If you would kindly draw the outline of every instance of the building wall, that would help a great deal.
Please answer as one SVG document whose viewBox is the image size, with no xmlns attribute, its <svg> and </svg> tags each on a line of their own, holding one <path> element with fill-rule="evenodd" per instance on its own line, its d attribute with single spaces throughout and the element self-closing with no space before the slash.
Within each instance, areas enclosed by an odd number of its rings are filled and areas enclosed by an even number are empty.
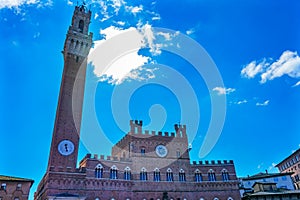
<svg viewBox="0 0 300 200">
<path fill-rule="evenodd" d="M 5 200 L 27 200 L 32 183 L 31 182 L 13 181 L 1 181 L 0 179 L 0 187 L 1 185 L 0 194 L 0 199 Z M 7 186 L 4 186 L 5 185 Z"/>
<path fill-rule="evenodd" d="M 277 166 L 280 172 L 282 173 L 293 172 L 293 174 L 291 175 L 294 182 L 295 187 L 296 189 L 300 189 L 300 149 L 299 149 L 296 151 L 278 164 Z"/>
<path fill-rule="evenodd" d="M 283 188 L 291 190 L 294 190 L 294 187 L 293 182 L 290 175 L 283 175 L 281 176 L 277 176 L 273 177 L 263 178 L 249 180 L 245 179 L 241 179 L 242 183 L 242 185 L 246 188 L 252 188 L 255 182 L 269 182 L 276 183 L 277 188 Z"/>
<path fill-rule="evenodd" d="M 162 199 L 163 192 L 167 191 L 169 198 L 173 198 L 175 200 L 182 199 L 191 200 L 203 198 L 207 200 L 214 200 L 214 198 L 218 198 L 220 200 L 226 200 L 231 198 L 235 200 L 240 198 L 236 181 L 220 182 L 209 182 L 193 183 L 187 182 L 183 183 L 179 182 L 174 182 L 169 184 L 166 182 L 156 182 L 150 181 L 144 182 L 138 181 L 112 180 L 105 178 L 101 179 L 91 178 L 82 178 L 82 174 L 63 175 L 57 172 L 52 172 L 48 175 L 47 182 L 47 190 L 40 193 L 43 195 L 35 199 L 44 199 L 48 197 L 47 194 L 53 194 L 70 193 L 75 194 L 87 200 L 96 200 L 96 198 L 109 200 L 113 199 L 118 200 L 124 200 L 128 199 L 133 200 L 141 200 Z"/>
</svg>

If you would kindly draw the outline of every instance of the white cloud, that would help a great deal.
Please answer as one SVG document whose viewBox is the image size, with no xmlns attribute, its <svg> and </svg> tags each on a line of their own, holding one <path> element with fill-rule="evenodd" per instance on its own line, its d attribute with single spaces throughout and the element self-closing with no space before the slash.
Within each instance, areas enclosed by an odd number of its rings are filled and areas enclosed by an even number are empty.
<svg viewBox="0 0 300 200">
<path fill-rule="evenodd" d="M 278 173 L 278 171 L 276 167 L 276 163 L 272 163 L 268 168 L 268 172 L 274 173 Z"/>
<path fill-rule="evenodd" d="M 294 85 L 292 86 L 295 87 L 296 87 L 300 85 L 300 81 L 299 81 Z"/>
<path fill-rule="evenodd" d="M 127 22 L 119 21 L 115 23 L 119 24 L 117 25 L 124 26 L 126 23 Z"/>
<path fill-rule="evenodd" d="M 149 61 L 149 58 L 144 56 L 138 55 L 137 51 L 130 53 L 123 56 L 119 58 L 108 67 L 104 74 L 100 74 L 101 81 L 107 81 L 112 84 L 120 84 L 126 80 L 131 79 L 137 80 L 139 81 L 153 78 L 155 77 L 153 73 L 155 71 L 144 70 L 146 69 L 141 67 Z M 144 71 L 147 72 L 147 75 L 143 74 Z M 97 70 L 96 68 L 95 71 Z"/>
<path fill-rule="evenodd" d="M 143 11 L 143 6 L 141 5 L 137 6 L 126 6 L 125 9 L 129 12 L 130 12 L 135 15 L 138 13 Z"/>
<path fill-rule="evenodd" d="M 196 29 L 192 28 L 186 31 L 187 36 L 188 35 L 190 35 L 194 33 L 196 31 L 194 30 Z"/>
<path fill-rule="evenodd" d="M 106 37 L 104 38 L 109 39 L 117 35 L 124 33 L 128 31 L 136 30 L 135 28 L 131 27 L 128 29 L 123 30 L 123 29 L 118 28 L 114 26 L 111 26 L 105 29 L 101 30 L 100 29 L 100 34 L 106 35 L 104 36 Z"/>
<path fill-rule="evenodd" d="M 269 102 L 271 101 L 267 100 L 262 103 L 258 102 L 257 101 L 256 106 L 265 106 L 269 105 Z"/>
<path fill-rule="evenodd" d="M 36 32 L 33 36 L 34 39 L 38 38 L 40 36 L 40 32 Z"/>
<path fill-rule="evenodd" d="M 24 5 L 30 5 L 37 4 L 41 1 L 37 0 L 0 0 L 0 9 L 5 8 L 9 8 L 9 9 L 13 8 L 17 8 Z"/>
<path fill-rule="evenodd" d="M 266 62 L 264 58 L 264 61 L 261 62 L 257 64 L 257 62 L 255 61 L 253 61 L 247 65 L 247 66 L 242 69 L 241 74 L 243 76 L 247 78 L 254 78 L 257 74 L 262 72 L 266 66 Z"/>
<path fill-rule="evenodd" d="M 216 87 L 212 89 L 214 90 L 212 91 L 215 91 L 219 94 L 217 95 L 222 95 L 229 94 L 235 91 L 235 89 L 233 88 L 228 88 L 220 87 Z"/>
<path fill-rule="evenodd" d="M 161 19 L 160 15 L 156 14 L 153 18 L 152 16 L 152 20 L 155 21 L 161 20 Z"/>
<path fill-rule="evenodd" d="M 122 30 L 116 27 L 112 26 L 100 31 L 100 33 L 105 35 L 105 40 L 95 41 L 95 47 L 90 51 L 97 51 L 97 48 L 106 41 L 118 35 L 131 31 L 134 35 L 130 34 L 131 38 L 126 38 L 129 43 L 136 42 L 139 48 L 130 52 L 126 52 L 116 58 L 112 58 L 112 61 L 110 60 L 107 61 L 108 65 L 103 67 L 101 61 L 103 61 L 103 58 L 100 59 L 99 56 L 89 57 L 89 62 L 92 62 L 94 66 L 94 74 L 98 77 L 100 81 L 106 81 L 112 84 L 120 84 L 127 80 L 134 80 L 141 81 L 150 79 L 155 78 L 154 71 L 158 69 L 150 69 L 142 66 L 145 64 L 150 62 L 151 58 L 138 54 L 139 49 L 145 46 L 143 42 L 144 36 L 140 31 L 132 27 L 128 29 Z"/>
<path fill-rule="evenodd" d="M 167 41 L 170 41 L 171 39 L 171 35 L 172 34 L 163 32 L 159 32 L 155 34 L 158 35 L 159 37 L 159 35 L 164 37 Z"/>
<path fill-rule="evenodd" d="M 68 5 L 72 6 L 73 4 L 73 2 L 69 0 L 67 2 Z"/>
<path fill-rule="evenodd" d="M 235 103 L 239 105 L 243 104 L 248 103 L 248 101 L 244 99 L 245 100 L 242 100 Z"/>
<path fill-rule="evenodd" d="M 53 2 L 50 0 L 0 0 L 0 9 L 6 8 L 11 9 L 21 10 L 20 9 L 20 7 L 24 6 L 35 5 L 38 7 L 43 7 L 52 6 Z"/>
<path fill-rule="evenodd" d="M 253 61 L 243 68 L 241 72 L 241 75 L 247 78 L 254 78 L 257 74 L 258 76 L 259 73 L 261 78 L 260 83 L 265 83 L 270 80 L 272 80 L 276 78 L 278 78 L 284 75 L 287 75 L 293 78 L 299 78 L 300 76 L 300 58 L 297 53 L 298 52 L 293 52 L 288 50 L 283 52 L 279 59 L 273 62 L 266 62 L 266 58 L 265 60 L 264 58 L 262 62 Z"/>
<path fill-rule="evenodd" d="M 264 164 L 262 163 L 258 165 L 257 168 L 260 169 L 261 169 Z"/>
<path fill-rule="evenodd" d="M 95 21 L 99 16 L 99 14 L 97 13 L 95 13 L 94 17 Z"/>
</svg>

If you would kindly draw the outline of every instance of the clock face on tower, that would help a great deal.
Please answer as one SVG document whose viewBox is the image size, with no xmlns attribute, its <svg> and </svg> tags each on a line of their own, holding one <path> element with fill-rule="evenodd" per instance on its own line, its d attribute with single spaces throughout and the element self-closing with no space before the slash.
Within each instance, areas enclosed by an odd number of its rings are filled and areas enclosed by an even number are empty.
<svg viewBox="0 0 300 200">
<path fill-rule="evenodd" d="M 163 145 L 160 145 L 156 146 L 156 150 L 155 148 L 156 154 L 160 157 L 165 157 L 166 156 L 168 152 L 167 148 Z"/>
<path fill-rule="evenodd" d="M 74 144 L 69 140 L 62 140 L 58 145 L 58 150 L 61 155 L 67 156 L 73 153 L 74 151 Z"/>
</svg>

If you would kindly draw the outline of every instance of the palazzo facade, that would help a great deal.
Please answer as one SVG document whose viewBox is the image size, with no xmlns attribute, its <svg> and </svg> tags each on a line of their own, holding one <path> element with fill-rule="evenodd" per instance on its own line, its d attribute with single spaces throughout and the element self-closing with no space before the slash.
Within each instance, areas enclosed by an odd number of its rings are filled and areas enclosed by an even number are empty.
<svg viewBox="0 0 300 200">
<path fill-rule="evenodd" d="M 35 195 L 36 200 L 68 199 L 97 200 L 164 200 L 168 199 L 177 200 L 233 200 L 240 199 L 238 184 L 233 160 L 201 161 L 190 161 L 188 140 L 185 125 L 174 124 L 174 132 L 160 132 L 143 130 L 143 121 L 131 120 L 129 124 L 130 130 L 118 143 L 114 145 L 110 156 L 87 154 L 80 162 L 78 167 L 77 162 L 79 143 L 86 68 L 87 63 L 86 59 L 92 44 L 92 33 L 88 33 L 91 16 L 91 12 L 84 6 L 76 6 L 66 38 L 63 52 L 64 58 L 64 67 L 58 104 L 47 170 L 39 185 Z"/>
</svg>

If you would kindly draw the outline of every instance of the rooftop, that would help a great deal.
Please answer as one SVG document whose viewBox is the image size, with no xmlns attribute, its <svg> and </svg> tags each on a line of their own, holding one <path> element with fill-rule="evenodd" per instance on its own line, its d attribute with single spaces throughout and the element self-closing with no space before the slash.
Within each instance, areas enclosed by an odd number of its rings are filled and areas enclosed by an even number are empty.
<svg viewBox="0 0 300 200">
<path fill-rule="evenodd" d="M 289 159 L 296 155 L 296 154 L 300 152 L 300 148 L 294 152 L 290 155 L 277 164 L 276 167 L 277 167 L 284 162 Z"/>
<path fill-rule="evenodd" d="M 287 190 L 285 191 L 277 191 L 269 192 L 271 191 L 265 192 L 258 192 L 251 194 L 247 194 L 253 196 L 269 195 L 279 195 L 294 194 L 300 194 L 300 190 Z"/>
<path fill-rule="evenodd" d="M 262 173 L 262 172 L 251 176 L 245 177 L 240 178 L 243 180 L 252 180 L 265 178 L 269 178 L 281 176 L 292 175 L 293 173 L 294 172 L 282 173 Z"/>
<path fill-rule="evenodd" d="M 10 176 L 0 175 L 0 181 L 14 181 L 25 182 L 29 182 L 33 183 L 34 181 L 35 180 L 23 178 Z"/>
</svg>

